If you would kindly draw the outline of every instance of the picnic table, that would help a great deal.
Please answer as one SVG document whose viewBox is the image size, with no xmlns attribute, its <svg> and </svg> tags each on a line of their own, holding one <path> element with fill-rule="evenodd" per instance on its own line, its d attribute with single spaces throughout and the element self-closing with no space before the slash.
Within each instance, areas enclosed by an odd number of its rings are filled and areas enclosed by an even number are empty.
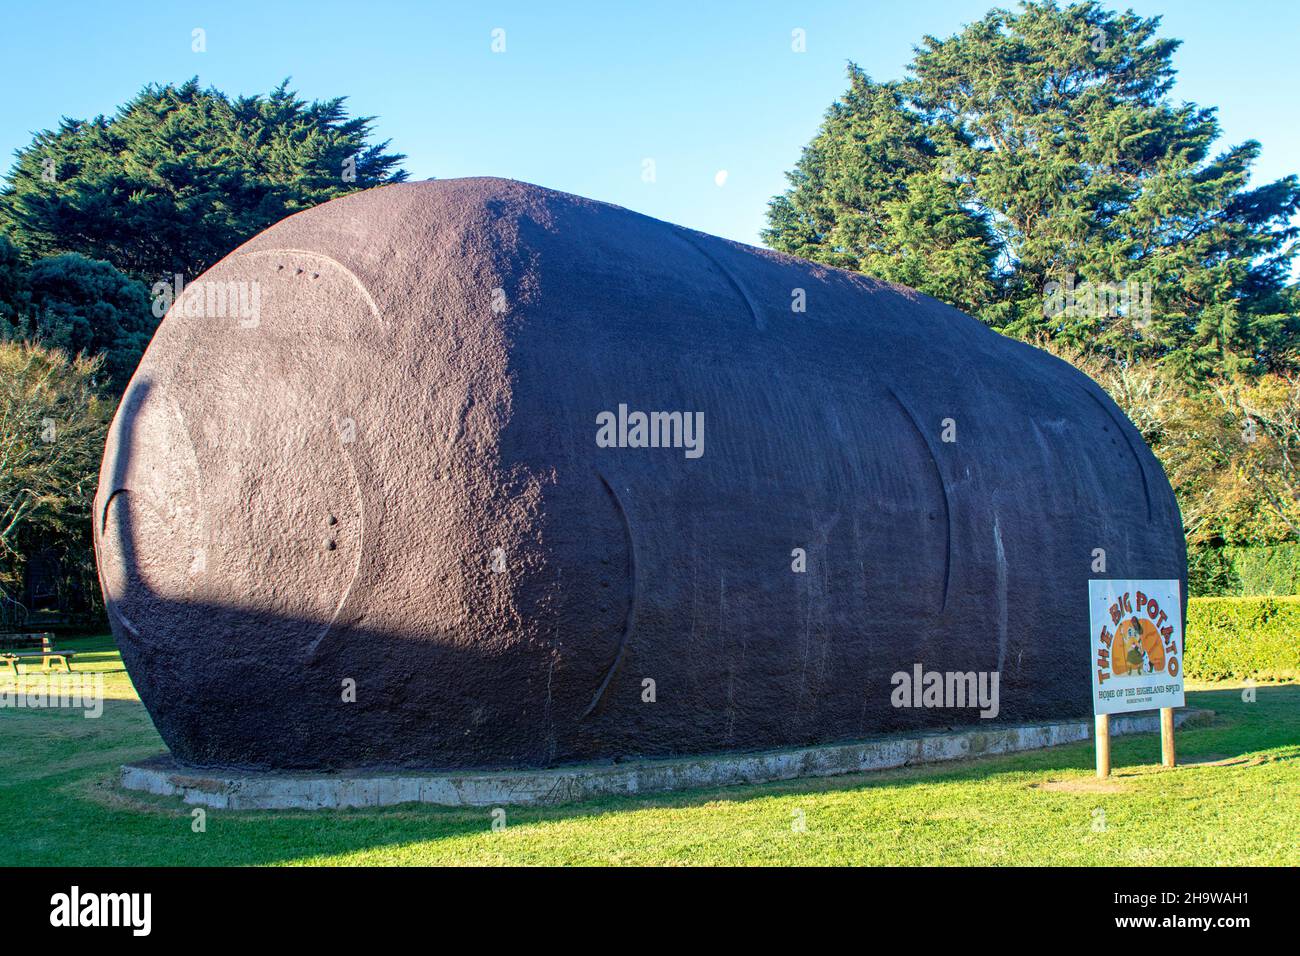
<svg viewBox="0 0 1300 956">
<path fill-rule="evenodd" d="M 61 664 L 66 671 L 71 671 L 69 660 L 74 656 L 74 652 L 54 649 L 52 642 L 52 633 L 39 633 L 13 634 L 0 634 L 0 670 L 7 666 L 15 676 L 19 673 L 18 668 L 19 661 L 41 659 L 41 672 L 50 672 L 54 670 L 56 663 Z"/>
</svg>

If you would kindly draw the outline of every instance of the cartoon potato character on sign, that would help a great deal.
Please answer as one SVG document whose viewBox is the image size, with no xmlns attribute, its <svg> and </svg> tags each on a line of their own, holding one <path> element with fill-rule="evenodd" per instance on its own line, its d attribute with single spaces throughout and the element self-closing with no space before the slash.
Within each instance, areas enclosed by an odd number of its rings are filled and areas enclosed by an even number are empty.
<svg viewBox="0 0 1300 956">
<path fill-rule="evenodd" d="M 1112 668 L 1115 675 L 1134 675 L 1149 674 L 1165 670 L 1166 663 L 1164 648 L 1158 631 L 1152 622 L 1135 616 L 1122 623 L 1117 629 L 1112 644 Z"/>
</svg>

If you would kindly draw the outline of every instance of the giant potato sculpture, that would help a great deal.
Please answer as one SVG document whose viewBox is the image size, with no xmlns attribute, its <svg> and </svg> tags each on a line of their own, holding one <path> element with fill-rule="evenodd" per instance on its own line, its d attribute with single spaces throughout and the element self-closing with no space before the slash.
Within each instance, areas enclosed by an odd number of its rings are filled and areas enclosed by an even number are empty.
<svg viewBox="0 0 1300 956">
<path fill-rule="evenodd" d="M 1098 547 L 1112 576 L 1185 577 L 1185 553 L 1174 495 L 1139 434 L 1097 385 L 1067 365 L 908 289 L 690 231 L 612 206 L 507 180 L 474 179 L 389 186 L 337 200 L 285 220 L 233 252 L 177 298 L 138 368 L 110 432 L 95 507 L 96 546 L 112 627 L 138 691 L 166 743 L 182 763 L 260 768 L 495 767 L 802 744 L 979 720 L 974 712 L 891 706 L 891 675 L 900 670 L 998 671 L 1001 722 L 1083 715 L 1089 710 L 1087 579 Z"/>
</svg>

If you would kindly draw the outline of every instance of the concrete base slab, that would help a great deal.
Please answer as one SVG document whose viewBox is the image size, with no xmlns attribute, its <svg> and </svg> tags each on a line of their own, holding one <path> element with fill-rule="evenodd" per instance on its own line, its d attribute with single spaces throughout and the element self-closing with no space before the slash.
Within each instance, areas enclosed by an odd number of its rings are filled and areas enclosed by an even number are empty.
<svg viewBox="0 0 1300 956">
<path fill-rule="evenodd" d="M 298 773 L 205 770 L 183 767 L 166 754 L 122 767 L 121 783 L 126 789 L 180 797 L 187 803 L 222 809 L 334 809 L 422 803 L 451 806 L 545 805 L 612 795 L 629 795 L 854 773 L 1055 746 L 1090 739 L 1092 719 L 882 737 L 854 742 L 745 753 L 728 753 L 617 764 L 573 765 L 537 770 Z M 1111 735 L 1158 731 L 1158 711 L 1111 717 Z M 1175 715 L 1177 725 L 1213 718 L 1213 710 L 1181 709 Z"/>
</svg>

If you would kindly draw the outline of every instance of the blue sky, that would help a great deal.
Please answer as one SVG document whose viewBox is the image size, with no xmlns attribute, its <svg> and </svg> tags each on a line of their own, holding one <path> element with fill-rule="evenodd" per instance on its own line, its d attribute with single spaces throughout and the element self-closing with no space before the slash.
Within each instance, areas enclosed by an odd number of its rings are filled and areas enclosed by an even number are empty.
<svg viewBox="0 0 1300 956">
<path fill-rule="evenodd" d="M 923 34 L 949 35 L 996 4 L 988 0 L 852 0 L 822 3 L 657 2 L 527 3 L 236 2 L 150 4 L 4 2 L 0 31 L 0 150 L 7 170 L 12 151 L 65 115 L 81 118 L 111 112 L 147 82 L 181 81 L 194 76 L 229 93 L 265 92 L 287 76 L 305 99 L 346 95 L 352 112 L 378 116 L 377 133 L 406 155 L 411 178 L 500 175 L 570 191 L 741 241 L 757 242 L 765 208 L 830 104 L 845 86 L 844 65 L 851 58 L 877 79 L 898 78 Z M 1164 18 L 1163 34 L 1183 39 L 1175 97 L 1218 108 L 1226 143 L 1254 137 L 1264 145 L 1257 183 L 1300 170 L 1300 131 L 1294 99 L 1295 47 L 1300 35 L 1300 3 L 1264 0 L 1228 4 L 1194 0 L 1116 5 Z M 806 30 L 807 53 L 791 52 L 791 30 Z M 207 52 L 191 51 L 191 30 L 206 30 Z M 505 53 L 492 53 L 492 30 L 505 29 Z M 642 181 L 643 160 L 655 161 L 656 182 Z"/>
</svg>

